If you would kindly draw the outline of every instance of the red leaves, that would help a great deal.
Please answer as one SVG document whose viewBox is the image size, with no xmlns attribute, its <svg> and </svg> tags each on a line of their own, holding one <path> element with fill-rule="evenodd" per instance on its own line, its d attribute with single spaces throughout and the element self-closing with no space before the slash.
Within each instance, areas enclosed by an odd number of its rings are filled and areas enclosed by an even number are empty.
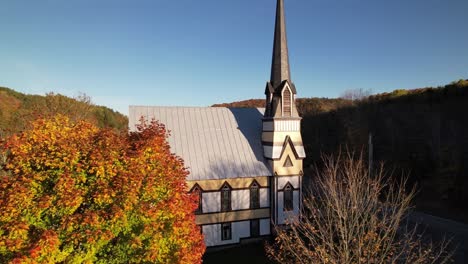
<svg viewBox="0 0 468 264">
<path fill-rule="evenodd" d="M 195 201 L 186 191 L 185 180 L 187 173 L 180 158 L 171 155 L 164 126 L 155 122 L 140 124 L 138 133 L 118 134 L 111 130 L 99 129 L 85 122 L 71 123 L 66 117 L 58 116 L 52 119 L 36 121 L 33 125 L 34 129 L 8 139 L 5 145 L 11 153 L 6 164 L 8 176 L 3 176 L 0 182 L 1 197 L 0 206 L 0 257 L 12 261 L 28 261 L 49 263 L 78 261 L 113 260 L 118 258 L 120 262 L 148 261 L 153 262 L 200 263 L 204 248 L 202 236 L 194 222 L 193 210 L 196 206 Z M 23 229 L 17 220 L 23 222 Z M 12 224 L 16 229 L 7 228 Z"/>
</svg>

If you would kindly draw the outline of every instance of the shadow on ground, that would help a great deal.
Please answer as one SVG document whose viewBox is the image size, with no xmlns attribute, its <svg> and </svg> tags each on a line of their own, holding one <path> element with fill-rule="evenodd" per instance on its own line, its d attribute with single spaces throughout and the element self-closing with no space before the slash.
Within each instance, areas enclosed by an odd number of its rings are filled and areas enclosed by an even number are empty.
<svg viewBox="0 0 468 264">
<path fill-rule="evenodd" d="M 266 256 L 263 242 L 256 243 L 252 243 L 248 244 L 216 251 L 208 252 L 204 254 L 203 261 L 204 264 L 220 264 L 218 263 L 227 264 L 274 264 Z"/>
</svg>

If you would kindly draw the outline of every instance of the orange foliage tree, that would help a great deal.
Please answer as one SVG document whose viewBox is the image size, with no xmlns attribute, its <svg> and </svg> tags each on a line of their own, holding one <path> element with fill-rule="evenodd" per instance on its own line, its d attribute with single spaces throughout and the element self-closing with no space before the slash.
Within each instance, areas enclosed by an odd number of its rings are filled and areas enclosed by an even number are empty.
<svg viewBox="0 0 468 264">
<path fill-rule="evenodd" d="M 200 263 L 205 248 L 202 235 L 195 223 L 193 211 L 196 207 L 196 198 L 187 193 L 185 181 L 187 174 L 181 159 L 170 153 L 165 127 L 157 122 L 146 123 L 142 121 L 136 132 L 120 134 L 108 129 L 100 129 L 87 122 L 73 122 L 62 115 L 53 118 L 35 121 L 32 129 L 6 139 L 0 152 L 9 154 L 0 170 L 0 263 L 53 263 L 57 262 L 76 263 Z"/>
</svg>

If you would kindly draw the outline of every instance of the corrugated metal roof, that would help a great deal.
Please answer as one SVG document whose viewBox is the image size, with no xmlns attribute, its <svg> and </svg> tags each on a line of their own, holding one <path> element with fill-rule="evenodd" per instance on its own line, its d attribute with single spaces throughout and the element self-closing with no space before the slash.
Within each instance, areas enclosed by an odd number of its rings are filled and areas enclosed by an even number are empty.
<svg viewBox="0 0 468 264">
<path fill-rule="evenodd" d="M 168 140 L 171 147 L 172 152 L 184 159 L 185 166 L 189 168 L 190 174 L 187 180 L 203 180 L 262 176 L 269 176 L 271 173 L 263 156 L 263 150 L 261 141 L 263 108 L 233 108 L 211 107 L 177 107 L 129 106 L 129 126 L 131 130 L 135 130 L 135 126 L 142 116 L 149 120 L 155 119 L 166 125 L 171 134 Z"/>
</svg>

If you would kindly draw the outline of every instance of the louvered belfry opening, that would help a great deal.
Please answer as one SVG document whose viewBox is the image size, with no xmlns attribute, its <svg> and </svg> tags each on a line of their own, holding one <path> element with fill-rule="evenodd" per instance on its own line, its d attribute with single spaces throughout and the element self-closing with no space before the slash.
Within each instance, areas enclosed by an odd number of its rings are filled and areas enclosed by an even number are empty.
<svg viewBox="0 0 468 264">
<path fill-rule="evenodd" d="M 291 117 L 291 93 L 289 89 L 287 88 L 286 88 L 283 93 L 283 116 Z"/>
</svg>

